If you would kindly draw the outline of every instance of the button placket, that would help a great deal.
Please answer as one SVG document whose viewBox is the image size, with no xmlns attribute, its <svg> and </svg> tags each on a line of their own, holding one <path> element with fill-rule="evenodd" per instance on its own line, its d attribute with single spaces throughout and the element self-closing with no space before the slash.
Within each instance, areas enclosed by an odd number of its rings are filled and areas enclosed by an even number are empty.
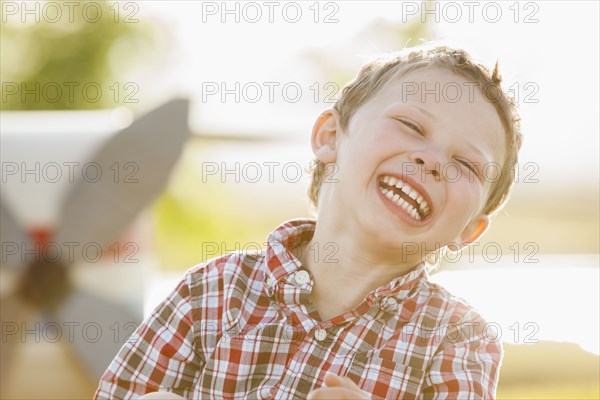
<svg viewBox="0 0 600 400">
<path fill-rule="evenodd" d="M 327 331 L 324 329 L 318 329 L 314 331 L 314 338 L 318 341 L 320 342 L 326 339 L 327 337 Z"/>
<path fill-rule="evenodd" d="M 386 311 L 390 312 L 391 311 L 396 311 L 398 307 L 398 300 L 394 297 L 389 297 L 383 298 L 381 302 L 382 308 Z"/>
<path fill-rule="evenodd" d="M 276 281 L 273 281 L 269 276 L 265 282 L 266 290 L 267 295 L 272 298 L 274 295 L 275 291 L 275 287 L 277 283 Z"/>
<path fill-rule="evenodd" d="M 310 281 L 310 275 L 308 271 L 301 269 L 294 274 L 294 279 L 295 283 L 301 286 L 304 285 Z"/>
</svg>

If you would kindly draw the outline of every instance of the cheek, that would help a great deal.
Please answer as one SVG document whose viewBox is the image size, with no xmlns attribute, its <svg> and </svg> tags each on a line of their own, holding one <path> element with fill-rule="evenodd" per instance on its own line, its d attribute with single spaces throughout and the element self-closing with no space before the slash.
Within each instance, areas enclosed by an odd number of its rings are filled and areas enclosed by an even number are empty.
<svg viewBox="0 0 600 400">
<path fill-rule="evenodd" d="M 483 186 L 477 182 L 471 182 L 467 179 L 462 179 L 453 183 L 448 184 L 454 187 L 450 191 L 454 208 L 458 217 L 459 214 L 461 218 L 477 215 L 485 200 L 484 193 L 486 192 Z"/>
<path fill-rule="evenodd" d="M 407 148 L 409 148 L 414 145 L 411 137 L 395 129 L 386 128 L 388 129 L 382 129 L 376 136 L 374 145 L 381 151 L 389 154 L 401 152 Z"/>
</svg>

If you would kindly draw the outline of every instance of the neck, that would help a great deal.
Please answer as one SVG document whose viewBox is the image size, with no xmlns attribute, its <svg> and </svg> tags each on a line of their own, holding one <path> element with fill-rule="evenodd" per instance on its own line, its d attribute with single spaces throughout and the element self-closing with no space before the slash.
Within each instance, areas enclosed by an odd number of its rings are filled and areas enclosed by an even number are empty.
<svg viewBox="0 0 600 400">
<path fill-rule="evenodd" d="M 364 231 L 347 222 L 350 218 L 341 223 L 337 223 L 333 220 L 325 217 L 320 217 L 316 225 L 314 235 L 310 241 L 297 250 L 297 255 L 304 267 L 310 270 L 314 277 L 316 283 L 313 289 L 315 297 L 340 296 L 346 298 L 346 303 L 353 305 L 363 300 L 371 291 L 385 284 L 396 277 L 408 273 L 419 263 L 420 259 L 405 257 L 397 251 L 392 251 L 372 236 L 356 233 Z"/>
</svg>

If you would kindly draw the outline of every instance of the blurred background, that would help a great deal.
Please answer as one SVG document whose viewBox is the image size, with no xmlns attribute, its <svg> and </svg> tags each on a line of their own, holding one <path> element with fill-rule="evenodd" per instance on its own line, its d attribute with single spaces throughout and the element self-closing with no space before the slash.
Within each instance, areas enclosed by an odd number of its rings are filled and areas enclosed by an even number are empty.
<svg viewBox="0 0 600 400">
<path fill-rule="evenodd" d="M 460 2 L 355 1 L 289 2 L 114 1 L 78 2 L 14 2 L 3 0 L 0 43 L 2 179 L 3 224 L 9 219 L 32 241 L 43 247 L 68 217 L 62 205 L 72 199 L 76 180 L 69 180 L 67 164 L 77 162 L 75 173 L 128 126 L 175 97 L 189 99 L 188 138 L 168 169 L 169 182 L 151 182 L 157 192 L 114 240 L 116 247 L 91 262 L 89 257 L 67 266 L 72 284 L 131 312 L 133 323 L 148 313 L 175 284 L 185 269 L 228 251 L 263 248 L 269 232 L 286 219 L 311 216 L 306 195 L 311 159 L 309 136 L 317 114 L 332 105 L 339 90 L 371 57 L 432 40 L 465 48 L 489 66 L 499 60 L 504 82 L 519 105 L 525 139 L 511 201 L 496 218 L 481 244 L 455 258 L 445 259 L 432 279 L 473 304 L 494 326 L 505 349 L 497 398 L 516 399 L 575 399 L 600 397 L 599 368 L 599 232 L 598 3 L 586 1 Z M 75 335 L 85 336 L 83 348 L 72 345 L 63 322 L 57 326 L 39 309 L 29 310 L 29 320 L 11 306 L 3 306 L 3 312 L 20 314 L 13 320 L 2 316 L 2 354 L 13 353 L 2 366 L 1 399 L 90 399 L 96 387 L 100 366 L 82 356 L 96 335 L 81 329 L 95 319 L 93 303 L 84 321 L 70 319 Z M 4 295 L 13 291 L 26 268 L 3 265 L 0 288 Z M 101 326 L 118 350 L 135 324 Z M 122 164 L 104 171 L 112 177 L 135 177 L 136 169 Z M 167 124 L 179 114 L 170 108 L 154 111 L 155 120 Z M 144 138 L 129 153 L 145 152 Z M 55 179 L 54 169 L 56 163 L 63 174 Z M 161 140 L 180 140 L 164 134 Z"/>
</svg>

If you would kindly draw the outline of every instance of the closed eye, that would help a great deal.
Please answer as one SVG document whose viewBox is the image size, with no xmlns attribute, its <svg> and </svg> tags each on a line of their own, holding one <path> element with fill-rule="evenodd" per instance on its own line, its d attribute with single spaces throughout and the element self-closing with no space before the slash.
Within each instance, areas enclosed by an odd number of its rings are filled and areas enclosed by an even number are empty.
<svg viewBox="0 0 600 400">
<path fill-rule="evenodd" d="M 477 164 L 467 160 L 458 160 L 459 162 L 465 166 L 470 170 L 480 179 L 481 179 L 481 177 L 479 171 L 476 166 L 476 165 Z"/>
<path fill-rule="evenodd" d="M 399 121 L 409 128 L 413 130 L 419 134 L 419 135 L 424 136 L 423 132 L 420 127 L 406 120 L 402 119 L 398 119 L 398 121 Z"/>
</svg>

